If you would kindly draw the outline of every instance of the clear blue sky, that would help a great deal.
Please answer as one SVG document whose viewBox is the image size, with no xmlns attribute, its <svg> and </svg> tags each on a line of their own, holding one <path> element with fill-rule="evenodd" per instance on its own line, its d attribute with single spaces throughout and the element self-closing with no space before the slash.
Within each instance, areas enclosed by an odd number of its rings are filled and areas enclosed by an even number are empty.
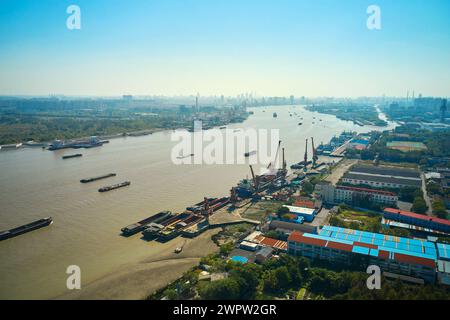
<svg viewBox="0 0 450 320">
<path fill-rule="evenodd" d="M 71 0 L 0 0 L 0 94 L 26 94 L 35 95 L 58 94 L 74 95 L 171 94 L 233 95 L 245 92 L 254 92 L 261 95 L 353 96 L 405 95 L 408 89 L 424 95 L 450 96 L 450 1 L 446 0 L 270 0 Z M 382 30 L 372 31 L 366 28 L 366 8 L 374 3 L 381 8 Z M 72 3 L 81 7 L 81 30 L 66 29 L 67 8 Z"/>
</svg>

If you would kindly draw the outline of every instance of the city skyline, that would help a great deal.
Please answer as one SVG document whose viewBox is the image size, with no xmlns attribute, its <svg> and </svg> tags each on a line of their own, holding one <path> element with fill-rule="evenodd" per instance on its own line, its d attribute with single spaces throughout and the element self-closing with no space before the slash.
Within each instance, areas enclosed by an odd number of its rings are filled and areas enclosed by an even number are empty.
<svg viewBox="0 0 450 320">
<path fill-rule="evenodd" d="M 404 97 L 408 91 L 425 96 L 450 96 L 450 37 L 450 22 L 446 17 L 450 4 L 446 1 L 423 2 L 351 1 L 340 3 L 333 1 L 245 1 L 210 2 L 204 1 L 137 1 L 135 7 L 119 1 L 79 1 L 48 1 L 4 1 L 0 10 L 0 95 L 20 95 L 43 96 L 54 94 L 70 96 L 116 96 L 124 94 L 140 95 L 191 96 L 199 92 L 203 96 L 235 96 L 246 91 L 262 96 L 330 97 L 391 96 Z M 81 30 L 68 30 L 66 26 L 67 6 L 77 4 L 81 10 Z M 370 30 L 366 27 L 367 7 L 374 4 L 381 8 L 381 30 Z"/>
</svg>

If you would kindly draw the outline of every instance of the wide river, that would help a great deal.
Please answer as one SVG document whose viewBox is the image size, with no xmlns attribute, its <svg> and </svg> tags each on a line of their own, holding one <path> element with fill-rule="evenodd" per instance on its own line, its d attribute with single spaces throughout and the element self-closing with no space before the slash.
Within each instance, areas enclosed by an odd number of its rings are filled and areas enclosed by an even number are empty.
<svg viewBox="0 0 450 320">
<path fill-rule="evenodd" d="M 250 174 L 248 165 L 175 165 L 171 160 L 171 151 L 176 143 L 171 141 L 171 130 L 147 136 L 117 138 L 102 147 L 78 151 L 84 154 L 82 158 L 62 160 L 61 155 L 74 153 L 74 150 L 47 151 L 39 148 L 27 148 L 0 152 L 0 230 L 9 229 L 48 216 L 53 217 L 54 222 L 51 226 L 0 242 L 0 299 L 43 299 L 55 297 L 66 292 L 66 270 L 69 265 L 77 265 L 81 267 L 83 283 L 91 282 L 113 272 L 131 261 L 136 261 L 145 256 L 151 243 L 141 241 L 139 237 L 123 238 L 119 234 L 122 227 L 162 210 L 181 211 L 187 206 L 201 201 L 204 196 L 226 196 L 233 185 Z M 303 156 L 305 138 L 314 137 L 316 144 L 328 142 L 331 138 L 345 130 L 361 132 L 390 129 L 396 126 L 392 123 L 386 128 L 355 125 L 351 122 L 342 121 L 333 116 L 309 112 L 298 106 L 277 106 L 249 109 L 255 112 L 244 123 L 229 125 L 230 129 L 243 128 L 279 129 L 288 165 L 301 160 Z M 105 193 L 97 192 L 98 187 L 130 179 L 131 186 Z M 80 184 L 79 179 L 103 174 L 116 171 L 116 177 L 87 184 Z M 289 117 L 289 112 L 296 112 L 298 116 Z M 272 118 L 273 111 L 278 113 L 278 118 Z"/>
</svg>

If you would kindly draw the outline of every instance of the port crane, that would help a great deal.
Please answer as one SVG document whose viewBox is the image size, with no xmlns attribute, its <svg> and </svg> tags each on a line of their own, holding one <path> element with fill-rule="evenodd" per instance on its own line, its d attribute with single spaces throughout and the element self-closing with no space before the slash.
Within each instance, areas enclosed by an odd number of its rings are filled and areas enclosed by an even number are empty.
<svg viewBox="0 0 450 320">
<path fill-rule="evenodd" d="M 308 161 L 307 153 L 308 147 L 308 138 L 306 138 L 305 154 L 304 155 L 304 164 L 305 168 L 306 168 Z"/>
<path fill-rule="evenodd" d="M 315 148 L 314 143 L 313 137 L 311 137 L 312 149 L 313 156 L 312 161 L 312 167 L 314 168 L 316 166 L 318 158 L 317 153 Z"/>
<path fill-rule="evenodd" d="M 271 170 L 275 168 L 272 168 L 273 166 L 277 161 L 280 148 L 281 144 L 281 142 L 283 141 L 279 140 L 276 152 L 274 161 L 269 163 L 269 166 L 268 164 L 267 169 Z M 284 164 L 284 150 L 283 152 L 283 166 Z"/>
<path fill-rule="evenodd" d="M 258 189 L 258 180 L 256 175 L 255 177 L 254 171 L 252 165 L 250 165 L 250 168 L 251 172 L 254 185 L 255 190 L 257 193 Z"/>
</svg>

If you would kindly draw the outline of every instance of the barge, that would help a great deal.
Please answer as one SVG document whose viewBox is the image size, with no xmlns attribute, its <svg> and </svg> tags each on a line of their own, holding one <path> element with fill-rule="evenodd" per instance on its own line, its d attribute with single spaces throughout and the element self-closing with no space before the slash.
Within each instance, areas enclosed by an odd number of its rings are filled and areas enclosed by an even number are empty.
<svg viewBox="0 0 450 320">
<path fill-rule="evenodd" d="M 51 217 L 40 219 L 39 220 L 8 230 L 0 232 L 0 241 L 20 235 L 37 229 L 50 225 L 53 221 Z"/>
<path fill-rule="evenodd" d="M 94 177 L 83 179 L 80 180 L 81 183 L 87 183 L 92 182 L 103 179 L 116 176 L 116 173 L 110 173 L 108 174 L 96 177 Z"/>
<path fill-rule="evenodd" d="M 109 186 L 101 187 L 103 188 L 98 189 L 98 192 L 107 192 L 116 189 L 121 188 L 127 186 L 128 186 L 132 183 L 130 181 L 126 181 L 121 183 Z"/>
<path fill-rule="evenodd" d="M 130 236 L 144 230 L 144 229 L 148 228 L 150 224 L 154 223 L 156 224 L 168 219 L 173 215 L 170 211 L 163 211 L 137 222 L 133 224 L 127 226 L 121 229 L 123 235 L 128 236 Z"/>
<path fill-rule="evenodd" d="M 66 155 L 61 158 L 63 159 L 69 159 L 71 158 L 82 157 L 82 154 L 74 154 L 70 155 Z"/>
</svg>

